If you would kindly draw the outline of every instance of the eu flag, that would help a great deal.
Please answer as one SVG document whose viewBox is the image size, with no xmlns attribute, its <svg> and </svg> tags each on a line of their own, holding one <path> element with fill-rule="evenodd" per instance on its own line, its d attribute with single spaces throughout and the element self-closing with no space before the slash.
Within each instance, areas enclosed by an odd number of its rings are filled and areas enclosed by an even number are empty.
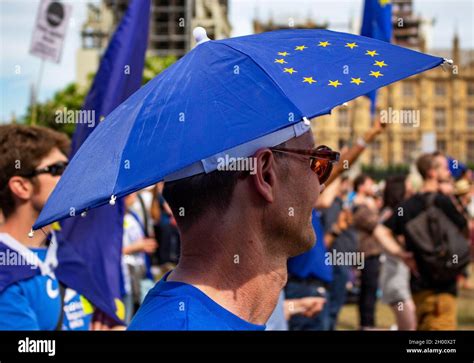
<svg viewBox="0 0 474 363">
<path fill-rule="evenodd" d="M 390 0 L 365 0 L 363 19 L 361 31 L 361 35 L 384 41 L 389 42 L 391 41 L 392 33 L 392 24 L 391 20 L 392 14 L 392 5 Z M 375 114 L 376 98 L 376 89 L 367 95 L 371 101 L 371 112 L 372 118 Z"/>
<path fill-rule="evenodd" d="M 116 205 L 107 205 L 90 211 L 83 217 L 79 216 L 63 221 L 58 237 L 59 243 L 58 255 L 59 265 L 56 272 L 58 279 L 84 296 L 109 317 L 119 321 L 123 319 L 124 310 L 121 300 L 121 263 L 124 207 L 118 199 Z M 150 6 L 150 0 L 134 0 L 130 4 L 111 40 L 103 57 L 91 88 L 84 103 L 83 110 L 92 113 L 95 117 L 94 128 L 89 124 L 78 124 L 73 137 L 71 158 L 73 157 L 82 144 L 100 122 L 113 110 L 141 86 L 145 54 L 148 38 Z M 110 134 L 110 143 L 114 143 L 114 135 Z M 103 143 L 102 148 L 106 149 L 109 145 Z M 76 214 L 72 207 L 71 214 Z"/>
</svg>

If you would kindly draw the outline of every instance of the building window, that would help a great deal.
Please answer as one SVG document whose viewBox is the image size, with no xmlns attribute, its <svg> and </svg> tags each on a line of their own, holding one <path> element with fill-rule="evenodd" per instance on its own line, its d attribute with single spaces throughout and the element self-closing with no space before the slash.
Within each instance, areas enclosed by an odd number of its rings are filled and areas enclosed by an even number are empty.
<svg viewBox="0 0 474 363">
<path fill-rule="evenodd" d="M 438 96 L 445 96 L 446 94 L 446 88 L 444 83 L 436 83 L 435 86 L 435 95 Z"/>
<path fill-rule="evenodd" d="M 402 93 L 403 97 L 410 97 L 414 96 L 414 87 L 412 83 L 406 82 L 404 83 L 402 83 Z"/>
<path fill-rule="evenodd" d="M 467 160 L 472 161 L 470 160 L 474 160 L 474 140 L 470 140 L 468 141 L 467 142 Z"/>
<path fill-rule="evenodd" d="M 443 108 L 435 108 L 434 113 L 434 124 L 436 129 L 444 129 L 446 126 L 446 110 Z"/>
<path fill-rule="evenodd" d="M 383 161 L 382 157 L 381 156 L 381 144 L 380 140 L 376 140 L 372 142 L 370 147 L 371 149 L 371 163 L 376 165 L 380 165 Z"/>
<path fill-rule="evenodd" d="M 467 86 L 467 92 L 468 96 L 474 96 L 474 82 L 469 82 Z"/>
<path fill-rule="evenodd" d="M 445 154 L 447 152 L 446 147 L 446 140 L 438 140 L 437 139 L 436 144 L 437 151 L 439 151 Z"/>
<path fill-rule="evenodd" d="M 349 116 L 348 109 L 346 108 L 340 108 L 338 111 L 338 121 L 337 119 L 339 129 L 348 129 L 350 125 L 349 120 Z"/>
<path fill-rule="evenodd" d="M 407 164 L 410 164 L 413 160 L 416 150 L 416 141 L 410 140 L 403 140 L 402 144 L 403 148 L 403 162 Z"/>
<path fill-rule="evenodd" d="M 371 146 L 372 151 L 375 153 L 379 153 L 381 150 L 381 144 L 380 140 L 376 140 L 372 142 L 370 148 Z"/>
<path fill-rule="evenodd" d="M 470 129 L 474 129 L 474 108 L 469 108 L 467 111 L 467 128 Z"/>
</svg>

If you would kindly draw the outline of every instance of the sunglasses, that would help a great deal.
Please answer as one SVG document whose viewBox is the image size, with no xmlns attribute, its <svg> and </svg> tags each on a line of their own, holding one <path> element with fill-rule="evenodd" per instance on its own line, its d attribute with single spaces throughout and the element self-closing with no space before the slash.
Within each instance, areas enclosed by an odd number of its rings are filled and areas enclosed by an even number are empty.
<svg viewBox="0 0 474 363">
<path fill-rule="evenodd" d="M 40 174 L 49 174 L 53 176 L 61 176 L 64 172 L 64 171 L 68 164 L 68 162 L 58 162 L 53 164 L 52 164 L 42 168 L 38 169 L 35 170 L 30 173 L 23 175 L 24 177 L 28 177 L 28 178 L 36 176 Z"/>
<path fill-rule="evenodd" d="M 339 152 L 334 151 L 325 145 L 321 145 L 313 149 L 296 149 L 276 147 L 270 149 L 273 151 L 284 153 L 295 154 L 299 155 L 308 156 L 310 161 L 310 167 L 313 172 L 315 172 L 318 177 L 320 184 L 324 184 L 328 179 L 331 173 L 333 168 L 333 164 L 339 160 L 340 154 Z"/>
</svg>

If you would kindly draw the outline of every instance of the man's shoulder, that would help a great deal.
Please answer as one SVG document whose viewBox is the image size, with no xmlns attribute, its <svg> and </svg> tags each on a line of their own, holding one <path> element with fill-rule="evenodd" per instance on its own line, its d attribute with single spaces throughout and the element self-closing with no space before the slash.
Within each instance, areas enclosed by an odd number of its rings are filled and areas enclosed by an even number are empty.
<svg viewBox="0 0 474 363">
<path fill-rule="evenodd" d="M 128 330 L 189 330 L 194 328 L 203 318 L 212 319 L 212 314 L 206 307 L 201 300 L 200 295 L 193 286 L 187 284 L 175 282 L 168 282 L 161 280 L 150 290 L 131 323 Z"/>
<path fill-rule="evenodd" d="M 396 218 L 403 222 L 406 222 L 414 218 L 425 209 L 426 204 L 424 195 L 420 193 L 416 193 L 407 199 L 401 202 L 395 209 L 390 219 Z"/>
<path fill-rule="evenodd" d="M 181 295 L 176 293 L 170 294 L 165 292 L 159 293 L 151 291 L 134 317 L 128 329 L 131 330 L 206 330 L 213 329 L 226 330 L 225 323 L 219 321 L 212 311 L 197 296 L 187 294 L 184 290 Z"/>
<path fill-rule="evenodd" d="M 417 209 L 421 210 L 423 209 L 425 205 L 426 195 L 422 193 L 416 193 L 410 197 L 402 202 L 399 206 L 404 206 L 409 208 L 410 209 Z"/>
<path fill-rule="evenodd" d="M 394 209 L 392 214 L 385 220 L 384 225 L 393 231 L 397 235 L 404 234 L 404 227 L 406 223 L 416 217 L 419 213 L 423 211 L 424 205 L 424 200 L 421 194 L 418 193 L 403 201 Z"/>
<path fill-rule="evenodd" d="M 431 200 L 435 207 L 437 207 L 442 210 L 445 214 L 448 213 L 448 210 L 455 207 L 450 197 L 441 193 L 438 192 L 434 193 L 418 193 L 413 196 L 406 201 L 406 206 L 410 214 L 411 219 L 418 214 L 428 209 Z"/>
<path fill-rule="evenodd" d="M 197 288 L 188 284 L 177 282 L 165 282 L 162 280 L 150 291 L 132 321 L 128 329 L 131 330 L 262 330 L 265 326 L 258 326 L 245 321 L 219 305 Z"/>
<path fill-rule="evenodd" d="M 10 284 L 2 289 L 0 292 L 0 304 L 8 303 L 12 303 L 12 305 L 21 304 L 29 304 L 32 306 L 41 304 L 42 297 L 47 291 L 47 283 L 46 285 L 47 278 L 41 275 L 37 275 Z"/>
<path fill-rule="evenodd" d="M 4 329 L 13 330 L 34 330 L 38 329 L 43 330 L 50 330 L 54 329 L 57 323 L 57 317 L 61 308 L 59 289 L 57 282 L 45 276 L 37 275 L 30 278 L 15 282 L 6 287 L 0 294 L 0 326 L 0 330 Z"/>
<path fill-rule="evenodd" d="M 151 294 L 153 295 L 148 295 L 133 318 L 127 330 L 188 330 L 188 308 L 190 304 L 189 297 L 185 296 L 169 296 L 157 294 Z"/>
<path fill-rule="evenodd" d="M 454 206 L 454 204 L 449 196 L 446 195 L 441 193 L 436 193 L 434 200 L 435 205 L 442 208 L 445 206 L 450 205 Z"/>
<path fill-rule="evenodd" d="M 5 287 L 0 290 L 0 303 L 3 301 L 7 301 L 12 298 L 10 297 L 13 296 L 24 296 L 25 294 L 23 286 L 24 285 L 20 280 L 19 282 L 15 282 Z"/>
</svg>

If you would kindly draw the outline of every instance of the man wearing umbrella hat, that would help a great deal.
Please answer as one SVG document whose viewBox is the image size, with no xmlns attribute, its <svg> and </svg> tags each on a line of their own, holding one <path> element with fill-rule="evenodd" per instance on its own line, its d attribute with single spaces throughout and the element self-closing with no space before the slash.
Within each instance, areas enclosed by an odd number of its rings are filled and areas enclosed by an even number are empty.
<svg viewBox="0 0 474 363">
<path fill-rule="evenodd" d="M 332 163 L 339 155 L 324 147 L 315 148 L 312 133 L 308 130 L 298 137 L 294 137 L 276 147 L 258 149 L 253 156 L 256 166 L 254 175 L 247 171 L 215 171 L 208 174 L 200 174 L 165 184 L 164 195 L 173 210 L 181 232 L 182 251 L 178 267 L 162 279 L 149 294 L 130 326 L 130 329 L 251 330 L 261 330 L 272 312 L 280 291 L 286 282 L 286 263 L 288 258 L 302 253 L 313 246 L 315 237 L 311 221 L 311 214 L 323 183 L 329 175 Z"/>
<path fill-rule="evenodd" d="M 69 209 L 73 208 L 80 213 L 108 202 L 113 205 L 117 198 L 163 180 L 165 184 L 164 195 L 174 212 L 182 237 L 181 259 L 176 269 L 167 275 L 151 290 L 131 324 L 129 329 L 261 329 L 276 304 L 279 292 L 286 280 L 286 259 L 311 248 L 315 238 L 311 222 L 311 213 L 324 182 L 339 154 L 313 141 L 308 119 L 328 113 L 335 107 L 375 89 L 441 64 L 444 60 L 368 38 L 323 30 L 286 30 L 215 41 L 201 38 L 196 48 L 136 92 L 106 117 L 78 151 L 33 227 L 37 229 L 59 219 L 67 218 Z"/>
</svg>

